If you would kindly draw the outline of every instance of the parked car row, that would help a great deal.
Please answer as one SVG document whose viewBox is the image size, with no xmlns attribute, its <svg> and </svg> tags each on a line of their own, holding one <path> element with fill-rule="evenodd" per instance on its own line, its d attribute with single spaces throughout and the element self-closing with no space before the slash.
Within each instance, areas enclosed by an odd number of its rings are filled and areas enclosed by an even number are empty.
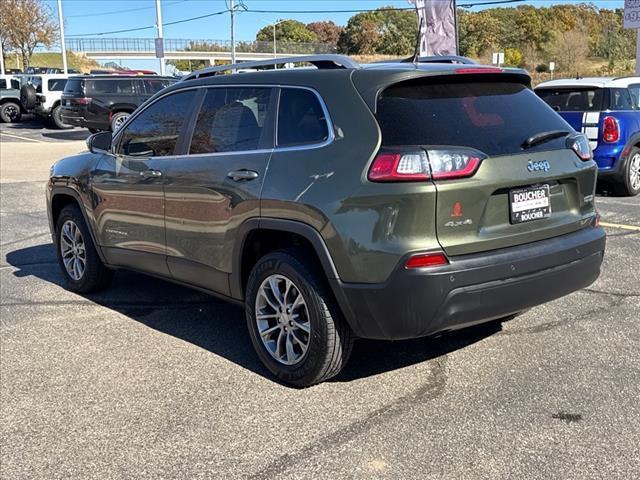
<svg viewBox="0 0 640 480">
<path fill-rule="evenodd" d="M 279 380 L 297 386 L 311 385 L 336 376 L 347 363 L 355 338 L 395 340 L 422 337 L 508 317 L 590 285 L 598 277 L 605 248 L 605 233 L 600 226 L 594 199 L 597 170 L 587 136 L 575 130 L 532 91 L 530 76 L 524 70 L 475 65 L 419 63 L 383 63 L 360 65 L 346 57 L 324 55 L 304 58 L 318 69 L 282 69 L 223 76 L 216 67 L 196 72 L 144 102 L 114 133 L 100 132 L 88 138 L 89 151 L 61 160 L 53 166 L 47 188 L 47 211 L 61 270 L 71 291 L 85 293 L 108 287 L 114 268 L 129 268 L 197 288 L 244 306 L 249 336 L 260 360 Z"/>
<path fill-rule="evenodd" d="M 137 71 L 133 73 L 118 72 L 118 74 L 72 75 L 57 73 L 48 73 L 9 75 L 2 76 L 0 80 L 0 118 L 4 123 L 19 122 L 23 113 L 33 113 L 46 123 L 60 129 L 76 126 L 87 128 L 93 132 L 101 130 L 115 130 L 142 103 L 163 88 L 177 81 L 175 78 L 144 74 Z"/>
</svg>

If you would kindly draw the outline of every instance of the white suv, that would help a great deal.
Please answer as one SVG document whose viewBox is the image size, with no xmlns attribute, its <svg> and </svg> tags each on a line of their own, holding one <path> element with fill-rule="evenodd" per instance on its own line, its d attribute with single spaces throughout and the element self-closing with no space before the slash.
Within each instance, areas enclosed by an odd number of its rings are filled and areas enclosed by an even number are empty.
<svg viewBox="0 0 640 480">
<path fill-rule="evenodd" d="M 60 117 L 61 101 L 61 97 L 69 75 L 61 74 L 32 74 L 23 77 L 21 92 L 21 101 L 24 109 L 32 112 L 52 124 L 57 128 L 69 128 L 70 126 L 62 122 Z"/>
</svg>

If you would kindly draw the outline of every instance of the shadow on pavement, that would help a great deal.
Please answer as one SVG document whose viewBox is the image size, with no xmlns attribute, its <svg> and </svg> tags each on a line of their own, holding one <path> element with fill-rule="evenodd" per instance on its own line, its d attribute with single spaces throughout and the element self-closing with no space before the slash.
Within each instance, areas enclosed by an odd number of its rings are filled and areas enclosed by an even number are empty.
<svg viewBox="0 0 640 480">
<path fill-rule="evenodd" d="M 59 130 L 61 131 L 43 133 L 42 136 L 48 138 L 59 140 L 84 140 L 92 134 L 88 130 L 84 129 L 78 130 Z"/>
<path fill-rule="evenodd" d="M 258 359 L 251 344 L 246 328 L 243 310 L 239 307 L 193 290 L 145 275 L 118 270 L 111 288 L 99 294 L 84 295 L 87 300 L 115 311 L 156 330 L 191 343 L 237 364 L 270 380 L 275 380 Z M 334 381 L 343 382 L 367 377 L 402 368 L 433 359 L 472 344 L 500 331 L 502 326 L 498 321 L 435 337 L 393 342 L 364 340 L 357 341 L 350 361 L 345 369 Z M 6 262 L 19 270 L 13 273 L 18 278 L 33 276 L 63 287 L 63 278 L 56 259 L 52 243 L 7 252 Z"/>
</svg>

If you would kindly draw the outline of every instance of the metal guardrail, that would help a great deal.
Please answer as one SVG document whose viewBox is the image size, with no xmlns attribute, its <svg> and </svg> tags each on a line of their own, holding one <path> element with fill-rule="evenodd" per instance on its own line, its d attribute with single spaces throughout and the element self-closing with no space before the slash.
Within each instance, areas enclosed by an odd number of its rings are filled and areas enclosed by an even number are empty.
<svg viewBox="0 0 640 480">
<path fill-rule="evenodd" d="M 94 38 L 72 37 L 66 39 L 67 48 L 73 51 L 87 53 L 110 52 L 155 52 L 155 39 L 151 38 Z M 165 52 L 231 52 L 231 42 L 227 40 L 216 40 L 212 39 L 198 40 L 164 38 L 164 48 Z M 276 41 L 276 48 L 278 53 L 300 54 L 331 54 L 337 51 L 336 45 L 319 43 L 297 43 L 281 41 Z M 236 51 L 243 53 L 273 53 L 273 42 L 253 41 L 238 41 L 236 45 Z"/>
</svg>

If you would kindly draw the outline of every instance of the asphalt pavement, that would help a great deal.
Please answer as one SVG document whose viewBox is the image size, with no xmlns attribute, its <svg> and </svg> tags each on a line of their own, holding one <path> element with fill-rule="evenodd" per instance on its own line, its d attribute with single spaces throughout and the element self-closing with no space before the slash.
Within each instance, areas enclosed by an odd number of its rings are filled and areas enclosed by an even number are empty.
<svg viewBox="0 0 640 480">
<path fill-rule="evenodd" d="M 59 157 L 83 150 L 87 130 L 51 131 L 21 126 L 0 126 L 0 479 L 254 478 L 313 479 L 365 478 L 370 479 L 637 479 L 640 466 L 640 199 L 598 195 L 597 202 L 609 238 L 601 278 L 589 288 L 532 310 L 508 323 L 483 326 L 440 337 L 399 342 L 358 341 L 347 369 L 335 380 L 300 391 L 275 382 L 254 354 L 240 309 L 186 288 L 134 273 L 117 272 L 112 289 L 100 294 L 81 296 L 64 290 L 46 222 L 44 184 L 50 164 Z"/>
</svg>

